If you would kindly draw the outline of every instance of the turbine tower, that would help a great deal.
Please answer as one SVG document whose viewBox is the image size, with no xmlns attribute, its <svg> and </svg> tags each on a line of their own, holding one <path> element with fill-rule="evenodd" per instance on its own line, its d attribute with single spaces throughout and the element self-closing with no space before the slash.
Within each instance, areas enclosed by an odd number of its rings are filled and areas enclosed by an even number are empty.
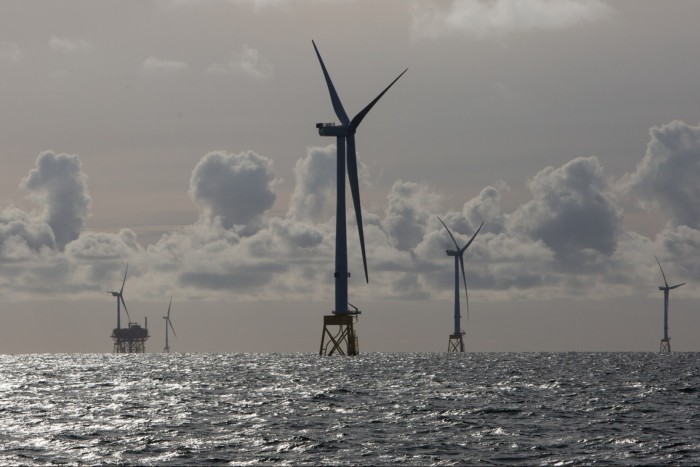
<svg viewBox="0 0 700 467">
<path fill-rule="evenodd" d="M 165 320 L 165 342 L 164 353 L 170 353 L 169 342 L 169 326 L 172 331 L 174 336 L 176 337 L 176 332 L 175 334 L 174 328 L 170 319 L 170 315 L 172 300 L 171 296 L 167 314 L 167 315 L 162 318 Z"/>
<path fill-rule="evenodd" d="M 350 121 L 346 113 L 314 41 L 312 42 L 325 78 L 334 111 L 340 122 L 339 126 L 333 123 L 316 123 L 320 136 L 336 137 L 337 157 L 337 197 L 336 220 L 335 265 L 335 308 L 332 315 L 324 315 L 324 329 L 319 353 L 329 355 L 335 353 L 353 355 L 359 353 L 356 336 L 353 325 L 360 311 L 356 309 L 351 311 L 348 308 L 348 278 L 345 189 L 346 165 L 357 223 L 365 276 L 368 283 L 368 276 L 362 219 L 355 142 L 355 133 L 361 122 L 374 105 L 407 70 L 398 75 L 384 90 Z M 328 330 L 328 326 L 339 326 L 339 331 L 334 335 Z M 327 334 L 330 339 L 324 347 L 324 341 Z M 342 343 L 347 343 L 346 352 L 342 347 Z"/>
<path fill-rule="evenodd" d="M 463 255 L 475 238 L 483 226 L 483 220 L 477 230 L 465 246 L 460 248 L 454 236 L 444 222 L 438 216 L 438 219 L 445 228 L 455 244 L 456 250 L 446 250 L 446 255 L 455 257 L 455 277 L 454 322 L 454 332 L 449 336 L 448 347 L 448 352 L 464 352 L 464 347 L 463 338 L 464 332 L 461 328 L 461 324 L 459 284 L 459 280 L 460 270 L 464 282 L 467 311 L 467 319 L 469 315 L 468 296 L 466 278 L 464 267 Z"/>
<path fill-rule="evenodd" d="M 674 289 L 686 284 L 687 283 L 676 284 L 678 285 L 669 286 L 662 268 L 656 255 L 655 258 L 660 269 L 664 280 L 665 286 L 659 286 L 659 290 L 664 291 L 664 336 L 661 340 L 660 345 L 660 353 L 671 353 L 670 337 L 668 335 L 668 320 L 669 302 L 670 290 Z"/>
</svg>

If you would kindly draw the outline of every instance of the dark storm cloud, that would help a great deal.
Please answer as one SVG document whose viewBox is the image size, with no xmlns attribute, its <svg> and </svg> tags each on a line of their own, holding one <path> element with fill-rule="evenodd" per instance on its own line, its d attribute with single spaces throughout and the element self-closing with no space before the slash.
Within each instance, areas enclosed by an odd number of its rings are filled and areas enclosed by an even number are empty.
<svg viewBox="0 0 700 467">
<path fill-rule="evenodd" d="M 230 154 L 218 151 L 209 153 L 200 160 L 193 171 L 190 182 L 190 195 L 197 204 L 204 209 L 204 214 L 211 222 L 218 218 L 225 228 L 253 223 L 259 219 L 262 214 L 274 204 L 276 196 L 272 189 L 274 177 L 270 160 L 251 151 L 243 152 L 239 154 Z"/>
<path fill-rule="evenodd" d="M 643 206 L 649 204 L 663 210 L 675 224 L 686 225 L 695 229 L 700 229 L 700 126 L 692 126 L 680 121 L 674 121 L 666 125 L 650 129 L 651 140 L 648 144 L 646 154 L 634 172 L 625 175 L 620 181 L 619 186 L 623 192 L 633 197 Z"/>
</svg>

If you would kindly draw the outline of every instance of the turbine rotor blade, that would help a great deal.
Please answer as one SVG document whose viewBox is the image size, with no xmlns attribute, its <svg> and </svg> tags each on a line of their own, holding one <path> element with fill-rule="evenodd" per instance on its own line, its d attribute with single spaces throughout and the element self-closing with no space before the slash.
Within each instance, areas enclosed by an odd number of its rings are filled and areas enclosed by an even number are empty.
<svg viewBox="0 0 700 467">
<path fill-rule="evenodd" d="M 312 39 L 312 43 L 320 63 L 331 98 L 333 107 L 336 115 L 344 126 L 349 126 L 350 121 L 345 111 L 327 70 L 314 41 Z"/>
<path fill-rule="evenodd" d="M 670 289 L 668 290 L 674 289 L 686 284 L 687 283 L 682 283 L 680 284 L 668 287 Z"/>
<path fill-rule="evenodd" d="M 362 254 L 364 270 L 367 283 L 368 283 L 368 273 L 363 228 L 361 209 L 359 186 L 357 163 L 354 134 L 350 134 L 346 136 L 347 146 L 347 168 L 349 181 L 358 229 Z"/>
<path fill-rule="evenodd" d="M 460 255 L 463 254 L 473 241 L 483 226 L 483 222 L 484 223 L 482 220 L 481 224 L 477 230 L 471 238 L 467 243 L 460 251 Z"/>
<path fill-rule="evenodd" d="M 461 254 L 459 257 L 460 261 L 460 265 L 463 278 L 463 280 L 465 288 L 466 304 L 467 310 L 467 318 L 469 321 L 469 309 L 468 294 L 466 278 L 464 266 L 463 257 Z"/>
<path fill-rule="evenodd" d="M 171 296 L 170 301 L 167 313 L 167 318 L 165 318 L 169 320 L 170 313 L 172 301 L 172 297 Z"/>
<path fill-rule="evenodd" d="M 123 280 L 123 283 L 119 293 L 121 294 L 123 291 L 125 285 L 125 281 L 127 276 L 128 270 L 128 264 L 127 262 L 125 272 Z"/>
<path fill-rule="evenodd" d="M 168 317 L 167 321 L 173 333 L 174 337 L 178 338 L 177 337 L 174 328 L 170 319 Z"/>
<path fill-rule="evenodd" d="M 123 306 L 129 322 L 131 322 L 127 307 L 122 295 L 120 293 L 119 298 Z"/>
<path fill-rule="evenodd" d="M 460 250 L 460 248 L 457 243 L 456 240 L 449 229 L 443 221 L 438 216 L 438 219 L 442 224 L 445 228 L 452 239 L 458 251 Z"/>
<path fill-rule="evenodd" d="M 378 101 L 393 85 L 408 69 L 407 68 L 400 74 L 372 101 L 354 117 L 350 123 L 350 128 L 355 129 L 358 127 L 365 116 Z"/>
<path fill-rule="evenodd" d="M 656 256 L 654 256 L 658 264 L 662 274 L 666 287 L 668 287 L 668 283 L 666 279 L 665 275 L 658 259 Z"/>
</svg>

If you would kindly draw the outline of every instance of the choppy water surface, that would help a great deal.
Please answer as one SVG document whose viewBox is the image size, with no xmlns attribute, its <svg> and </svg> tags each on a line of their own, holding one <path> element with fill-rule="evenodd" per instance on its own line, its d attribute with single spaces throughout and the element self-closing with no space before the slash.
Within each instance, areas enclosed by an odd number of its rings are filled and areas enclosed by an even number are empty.
<svg viewBox="0 0 700 467">
<path fill-rule="evenodd" d="M 377 354 L 348 358 L 323 358 L 310 354 L 32 355 L 0 356 L 0 464 L 120 464 L 165 465 L 229 463 L 238 464 L 465 464 L 700 464 L 700 353 L 672 354 L 632 353 Z"/>
</svg>

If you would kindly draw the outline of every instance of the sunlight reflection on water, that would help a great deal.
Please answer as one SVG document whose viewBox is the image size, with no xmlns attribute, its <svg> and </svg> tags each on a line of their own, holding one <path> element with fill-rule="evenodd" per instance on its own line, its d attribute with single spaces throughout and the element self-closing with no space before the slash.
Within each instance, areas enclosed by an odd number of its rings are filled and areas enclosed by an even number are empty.
<svg viewBox="0 0 700 467">
<path fill-rule="evenodd" d="M 675 354 L 668 356 L 648 353 L 476 354 L 375 354 L 346 358 L 323 358 L 310 354 L 235 354 L 39 355 L 0 356 L 0 464 L 111 463 L 158 465 L 232 463 L 333 464 L 448 464 L 481 463 L 520 464 L 592 463 L 633 464 L 645 463 L 696 464 L 700 461 L 699 354 Z"/>
</svg>

